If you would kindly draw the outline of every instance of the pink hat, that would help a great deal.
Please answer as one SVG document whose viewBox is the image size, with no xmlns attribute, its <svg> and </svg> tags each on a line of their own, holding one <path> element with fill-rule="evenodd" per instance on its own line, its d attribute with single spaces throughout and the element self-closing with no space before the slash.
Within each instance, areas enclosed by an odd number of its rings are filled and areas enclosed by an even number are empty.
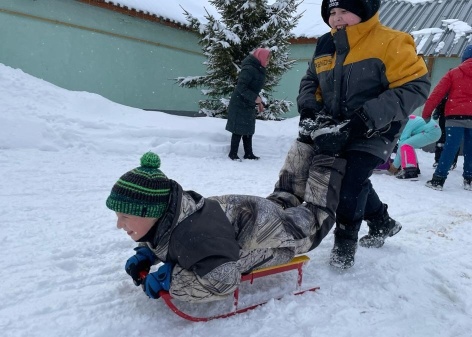
<svg viewBox="0 0 472 337">
<path fill-rule="evenodd" d="M 265 67 L 267 66 L 270 55 L 270 50 L 265 48 L 257 48 L 253 53 L 253 54 L 260 62 L 263 67 Z"/>
</svg>

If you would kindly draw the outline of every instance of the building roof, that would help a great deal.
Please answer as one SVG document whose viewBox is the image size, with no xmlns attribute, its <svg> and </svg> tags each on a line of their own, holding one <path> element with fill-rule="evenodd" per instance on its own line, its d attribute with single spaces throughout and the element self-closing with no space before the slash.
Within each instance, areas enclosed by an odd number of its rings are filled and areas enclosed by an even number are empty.
<svg viewBox="0 0 472 337">
<path fill-rule="evenodd" d="M 472 0 L 381 0 L 380 19 L 383 24 L 389 27 L 412 34 L 415 40 L 418 53 L 427 56 L 435 56 L 458 57 L 472 40 Z M 78 0 L 86 3 L 95 4 L 103 4 L 134 13 L 140 13 L 148 17 L 157 18 L 157 21 L 171 23 L 178 26 L 186 27 L 187 23 L 183 13 L 185 9 L 204 22 L 204 17 L 207 12 L 218 17 L 218 13 L 208 0 Z M 314 39 L 329 31 L 329 27 L 323 21 L 320 14 L 322 0 L 302 0 L 297 11 L 304 14 L 292 32 L 299 42 L 307 41 L 312 44 Z M 276 0 L 268 0 L 270 4 Z"/>
<path fill-rule="evenodd" d="M 380 16 L 381 22 L 385 25 L 395 29 L 411 33 L 414 37 L 417 48 L 417 52 L 425 56 L 436 56 L 457 57 L 461 55 L 466 46 L 470 44 L 472 39 L 472 4 L 472 0 L 448 0 L 420 2 L 416 4 L 408 1 L 401 1 L 383 0 L 380 12 Z"/>
</svg>

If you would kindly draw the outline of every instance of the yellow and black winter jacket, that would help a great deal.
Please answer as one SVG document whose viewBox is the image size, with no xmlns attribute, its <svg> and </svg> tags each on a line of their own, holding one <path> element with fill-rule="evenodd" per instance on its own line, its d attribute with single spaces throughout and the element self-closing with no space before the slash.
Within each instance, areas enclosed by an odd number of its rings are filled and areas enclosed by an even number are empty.
<svg viewBox="0 0 472 337">
<path fill-rule="evenodd" d="M 355 110 L 362 107 L 369 117 L 370 126 L 377 130 L 382 130 L 381 134 L 368 139 L 363 137 L 350 140 L 347 149 L 367 152 L 384 159 L 390 155 L 411 113 L 427 99 L 430 87 L 427 68 L 422 58 L 417 55 L 414 41 L 409 34 L 391 29 L 381 24 L 378 13 L 374 13 L 368 20 L 341 30 L 333 29 L 318 40 L 315 52 L 306 74 L 301 81 L 297 102 L 301 120 L 315 117 L 318 112 L 322 110 L 329 113 L 338 120 L 350 119 Z"/>
</svg>

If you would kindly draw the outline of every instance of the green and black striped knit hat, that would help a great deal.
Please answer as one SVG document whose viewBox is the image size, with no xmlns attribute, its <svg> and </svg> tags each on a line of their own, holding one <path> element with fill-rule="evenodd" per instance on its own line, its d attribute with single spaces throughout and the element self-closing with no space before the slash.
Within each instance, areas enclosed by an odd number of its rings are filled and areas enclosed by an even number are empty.
<svg viewBox="0 0 472 337">
<path fill-rule="evenodd" d="M 122 175 L 112 188 L 110 196 L 106 199 L 106 206 L 113 211 L 142 217 L 155 218 L 161 217 L 165 212 L 168 204 L 170 192 L 170 181 L 163 172 L 159 169 L 161 161 L 158 155 L 152 152 L 147 152 L 140 158 L 141 166 L 134 169 Z"/>
</svg>

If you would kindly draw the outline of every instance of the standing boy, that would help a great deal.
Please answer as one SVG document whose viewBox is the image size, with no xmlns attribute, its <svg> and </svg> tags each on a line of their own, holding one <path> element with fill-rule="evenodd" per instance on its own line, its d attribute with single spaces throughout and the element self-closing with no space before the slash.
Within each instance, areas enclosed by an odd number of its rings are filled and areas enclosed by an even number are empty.
<svg viewBox="0 0 472 337">
<path fill-rule="evenodd" d="M 410 114 L 426 100 L 430 87 L 426 65 L 416 52 L 414 41 L 410 35 L 384 26 L 379 21 L 380 0 L 323 0 L 321 10 L 322 19 L 331 27 L 331 31 L 319 38 L 314 55 L 305 76 L 301 80 L 297 102 L 300 115 L 300 140 L 310 143 L 311 139 L 305 136 L 312 132 L 321 116 L 328 116 L 338 121 L 349 120 L 350 139 L 342 155 L 347 161 L 346 171 L 342 183 L 340 200 L 336 213 L 335 241 L 330 258 L 330 265 L 344 269 L 352 267 L 357 247 L 359 229 L 364 219 L 369 226 L 369 234 L 358 241 L 364 247 L 381 247 L 387 237 L 395 235 L 402 226 L 388 215 L 387 206 L 380 200 L 369 179 L 376 167 L 388 158 L 398 140 Z"/>
</svg>

